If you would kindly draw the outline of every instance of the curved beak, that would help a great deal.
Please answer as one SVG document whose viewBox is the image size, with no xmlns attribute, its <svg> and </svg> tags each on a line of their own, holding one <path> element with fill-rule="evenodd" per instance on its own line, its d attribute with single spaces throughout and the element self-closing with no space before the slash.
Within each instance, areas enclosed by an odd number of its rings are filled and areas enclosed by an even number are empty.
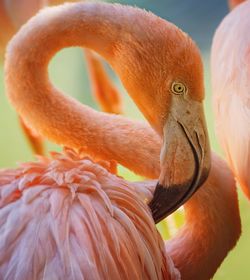
<svg viewBox="0 0 250 280">
<path fill-rule="evenodd" d="M 154 192 L 153 198 L 149 204 L 155 223 L 159 222 L 177 209 L 189 199 L 205 181 L 208 176 L 210 168 L 210 149 L 206 125 L 202 103 L 196 101 L 184 100 L 175 102 L 166 122 L 163 131 L 163 144 L 161 152 L 161 172 L 159 181 Z"/>
</svg>

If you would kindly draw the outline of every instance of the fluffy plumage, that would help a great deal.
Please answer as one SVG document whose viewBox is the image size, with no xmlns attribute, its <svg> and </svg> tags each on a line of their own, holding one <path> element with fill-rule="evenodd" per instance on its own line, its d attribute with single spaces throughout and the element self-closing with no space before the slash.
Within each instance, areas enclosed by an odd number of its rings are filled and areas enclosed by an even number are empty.
<svg viewBox="0 0 250 280">
<path fill-rule="evenodd" d="M 22 164 L 17 170 L 5 170 L 0 172 L 0 279 L 7 279 L 112 279 L 178 279 L 179 274 L 165 253 L 163 241 L 157 231 L 148 208 L 144 202 L 143 193 L 137 193 L 135 185 L 120 178 L 110 172 L 110 164 L 106 162 L 93 163 L 88 157 L 82 158 L 69 149 L 65 155 L 53 153 L 53 160 L 41 157 L 39 162 Z"/>
</svg>

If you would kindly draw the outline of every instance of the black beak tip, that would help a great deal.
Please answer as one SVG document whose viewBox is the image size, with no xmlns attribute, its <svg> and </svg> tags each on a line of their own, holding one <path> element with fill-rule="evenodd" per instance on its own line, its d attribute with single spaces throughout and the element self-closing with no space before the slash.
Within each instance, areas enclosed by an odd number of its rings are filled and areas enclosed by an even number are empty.
<svg viewBox="0 0 250 280">
<path fill-rule="evenodd" d="M 151 211 L 154 221 L 156 224 L 158 223 L 169 215 L 171 214 L 181 205 L 180 201 L 183 194 L 180 188 L 176 186 L 174 187 L 165 187 L 158 183 L 155 189 L 154 193 L 153 198 L 148 205 L 150 207 Z"/>
<path fill-rule="evenodd" d="M 164 187 L 158 183 L 155 189 L 154 193 L 153 198 L 148 205 L 150 207 L 151 211 L 154 221 L 156 224 L 162 220 L 167 216 L 169 211 L 167 202 L 169 193 L 167 188 Z"/>
</svg>

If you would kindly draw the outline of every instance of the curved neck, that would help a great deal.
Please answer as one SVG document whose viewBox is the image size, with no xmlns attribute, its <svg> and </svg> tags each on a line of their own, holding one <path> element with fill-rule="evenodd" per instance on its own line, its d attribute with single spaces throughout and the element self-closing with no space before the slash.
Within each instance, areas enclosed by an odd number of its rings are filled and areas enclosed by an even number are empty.
<svg viewBox="0 0 250 280">
<path fill-rule="evenodd" d="M 152 152 L 157 153 L 158 160 L 160 152 L 151 138 L 153 131 L 147 130 L 143 132 L 145 125 L 138 122 L 135 124 L 123 117 L 97 112 L 65 95 L 53 86 L 49 80 L 47 68 L 50 60 L 62 48 L 73 46 L 78 46 L 91 48 L 106 58 L 110 63 L 116 65 L 114 51 L 120 42 L 121 32 L 126 35 L 126 28 L 131 25 L 129 12 L 124 9 L 124 17 L 118 14 L 123 12 L 124 7 L 92 3 L 80 3 L 76 4 L 66 4 L 60 7 L 47 9 L 45 13 L 43 11 L 26 25 L 22 29 L 14 38 L 8 48 L 5 69 L 6 87 L 9 98 L 18 112 L 33 129 L 43 136 L 58 144 L 81 150 L 88 153 L 93 157 L 116 160 L 116 161 L 139 174 L 155 177 L 159 170 L 148 161 Z M 138 133 L 142 133 L 144 144 L 151 148 L 144 153 L 144 150 L 141 139 L 130 136 Z M 141 157 L 135 159 L 134 152 L 140 153 Z M 156 144 L 160 143 L 160 139 L 156 138 Z M 116 15 L 124 21 L 115 19 Z M 133 8 L 130 13 L 134 13 Z"/>
</svg>

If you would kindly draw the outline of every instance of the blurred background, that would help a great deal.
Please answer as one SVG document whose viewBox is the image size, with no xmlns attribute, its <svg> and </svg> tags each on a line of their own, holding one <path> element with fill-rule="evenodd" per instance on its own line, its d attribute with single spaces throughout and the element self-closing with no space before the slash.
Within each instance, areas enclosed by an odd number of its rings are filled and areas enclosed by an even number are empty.
<svg viewBox="0 0 250 280">
<path fill-rule="evenodd" d="M 190 35 L 196 41 L 202 52 L 205 67 L 206 97 L 206 114 L 209 130 L 210 138 L 213 150 L 221 154 L 214 132 L 213 119 L 213 115 L 211 109 L 211 97 L 210 76 L 209 61 L 210 49 L 213 35 L 216 28 L 222 19 L 228 13 L 227 0 L 212 0 L 208 1 L 192 0 L 136 0 L 130 1 L 115 1 L 121 3 L 126 3 L 150 10 L 156 14 L 174 23 Z M 68 94 L 73 96 L 81 102 L 98 109 L 97 105 L 92 98 L 84 61 L 81 49 L 77 48 L 64 50 L 57 54 L 51 63 L 49 68 L 50 76 L 55 85 Z M 27 143 L 18 123 L 16 114 L 9 104 L 4 93 L 3 70 L 3 63 L 0 61 L 0 168 L 15 167 L 17 163 L 34 159 L 30 148 Z M 215 275 L 214 279 L 250 279 L 249 261 L 247 255 L 250 249 L 250 205 L 243 196 L 239 188 L 238 189 L 242 222 L 242 236 L 236 247 L 229 255 Z M 122 87 L 120 82 L 109 68 L 110 75 L 121 92 L 123 92 L 125 114 L 132 118 L 141 119 L 142 117 Z M 168 221 L 169 225 L 162 223 L 159 228 L 164 238 L 168 238 L 172 233 L 176 227 L 180 226 L 183 220 L 183 216 L 181 211 Z M 120 167 L 120 174 L 131 180 L 135 180 L 139 178 Z M 61 150 L 61 148 L 47 142 L 47 150 Z M 171 223 L 173 223 L 173 231 L 171 228 Z M 1 29 L 5 27 L 0 26 Z"/>
</svg>

